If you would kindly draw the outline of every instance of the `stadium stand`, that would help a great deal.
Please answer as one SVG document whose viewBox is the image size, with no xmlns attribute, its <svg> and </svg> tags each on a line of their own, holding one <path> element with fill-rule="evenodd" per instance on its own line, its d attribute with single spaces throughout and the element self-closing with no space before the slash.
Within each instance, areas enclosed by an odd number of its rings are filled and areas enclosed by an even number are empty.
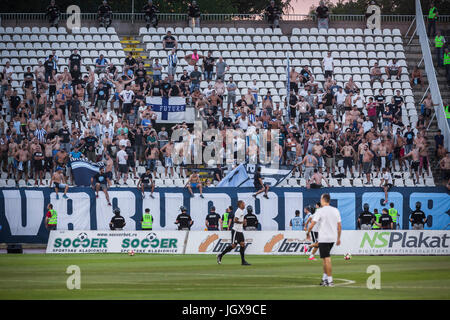
<svg viewBox="0 0 450 320">
<path fill-rule="evenodd" d="M 271 91 L 274 104 L 279 103 L 284 124 L 289 124 L 289 105 L 284 104 L 288 93 L 286 89 L 287 74 L 286 69 L 287 64 L 298 70 L 308 65 L 313 76 L 311 80 L 318 85 L 318 89 L 324 89 L 325 79 L 321 61 L 329 51 L 334 59 L 333 77 L 337 86 L 344 87 L 351 77 L 361 91 L 361 98 L 366 103 L 383 88 L 387 104 L 398 90 L 404 100 L 399 120 L 406 126 L 416 127 L 419 117 L 412 90 L 401 32 L 397 29 L 389 29 L 331 28 L 327 30 L 314 28 L 293 28 L 291 34 L 284 34 L 281 29 L 262 28 L 208 27 L 199 28 L 177 27 L 140 28 L 138 36 L 120 38 L 113 27 L 84 27 L 70 31 L 62 27 L 0 27 L 1 66 L 5 66 L 8 61 L 13 69 L 10 86 L 20 96 L 24 95 L 24 74 L 28 65 L 33 70 L 54 51 L 58 59 L 59 73 L 67 66 L 69 57 L 76 48 L 82 57 L 81 71 L 84 75 L 95 67 L 95 61 L 102 53 L 122 74 L 127 51 L 144 58 L 146 68 L 150 73 L 151 59 L 159 58 L 163 67 L 161 79 L 167 78 L 167 59 L 170 49 L 163 49 L 163 38 L 169 30 L 177 40 L 179 61 L 174 79 L 179 79 L 188 63 L 183 57 L 197 50 L 200 55 L 205 55 L 209 49 L 216 60 L 220 55 L 230 68 L 225 77 L 225 82 L 232 76 L 237 85 L 236 97 L 246 94 L 255 80 L 258 91 L 258 102 Z M 156 187 L 183 187 L 187 182 L 187 174 L 176 165 L 174 176 L 167 176 L 161 158 L 156 163 Z M 343 162 L 339 156 L 336 160 L 338 177 L 326 176 L 331 186 L 367 186 L 368 182 L 361 176 L 344 175 Z M 417 182 L 406 170 L 392 171 L 395 186 L 435 186 L 433 175 L 425 172 Z M 27 182 L 1 171 L 0 186 L 30 186 L 37 182 L 31 179 Z M 388 78 L 383 69 L 395 58 L 402 69 L 400 79 Z M 284 187 L 298 186 L 305 187 L 308 181 L 297 173 L 282 183 Z M 79 129 L 82 134 L 92 126 L 89 115 L 94 111 L 93 106 L 86 100 L 87 112 Z M 377 81 L 371 85 L 370 71 L 376 62 L 382 70 L 384 83 Z M 6 97 L 2 91 L 4 116 L 7 123 L 13 120 Z M 136 167 L 138 176 L 145 171 L 142 161 Z M 208 89 L 208 81 L 202 80 L 200 84 L 201 91 Z M 111 113 L 114 129 L 120 114 Z M 96 153 L 100 160 L 104 151 L 101 143 Z M 53 168 L 45 176 L 44 185 L 48 185 Z M 129 43 L 142 44 L 145 49 L 140 53 L 136 45 L 128 46 Z M 253 114 L 258 115 L 264 109 L 260 103 Z M 381 181 L 374 178 L 369 184 L 378 187 Z M 124 186 L 123 180 L 115 178 L 115 186 Z M 137 176 L 128 181 L 128 186 L 137 184 Z M 94 74 L 94 85 L 98 84 L 99 76 Z M 74 122 L 68 119 L 69 128 L 74 128 Z M 218 113 L 217 122 L 221 124 L 222 116 Z M 187 93 L 188 104 L 193 102 Z M 197 65 L 202 66 L 203 62 L 201 58 Z M 360 173 L 356 165 L 353 170 Z M 111 91 L 110 100 L 115 95 Z M 204 126 L 209 125 L 204 118 Z M 366 116 L 368 111 L 361 109 Z M 339 135 L 336 140 L 345 138 Z M 397 169 L 399 164 L 395 158 Z M 104 137 L 98 134 L 100 140 Z"/>
</svg>

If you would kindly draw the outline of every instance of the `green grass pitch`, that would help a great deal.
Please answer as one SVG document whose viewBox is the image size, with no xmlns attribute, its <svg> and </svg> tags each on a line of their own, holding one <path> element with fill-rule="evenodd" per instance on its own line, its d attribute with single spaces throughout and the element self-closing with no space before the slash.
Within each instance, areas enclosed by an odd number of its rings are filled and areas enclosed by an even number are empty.
<svg viewBox="0 0 450 320">
<path fill-rule="evenodd" d="M 124 254 L 89 254 L 59 255 L 28 254 L 24 255 L 1 255 L 0 260 L 0 299 L 176 299 L 353 299 L 450 299 L 450 256 L 426 256 L 395 257 L 389 256 L 353 256 L 350 261 L 345 261 L 342 256 L 332 256 L 335 288 L 318 287 L 323 272 L 321 261 L 308 261 L 306 256 L 248 256 L 247 260 L 253 265 L 247 267 L 241 266 L 239 256 L 225 256 L 221 265 L 217 265 L 215 255 L 154 255 L 138 254 L 131 256 Z M 66 286 L 68 275 L 65 271 L 69 265 L 78 265 L 81 270 L 81 290 L 68 290 Z M 368 265 L 378 265 L 381 270 L 381 290 L 369 290 L 366 286 L 367 278 L 371 275 L 366 272 Z"/>
</svg>

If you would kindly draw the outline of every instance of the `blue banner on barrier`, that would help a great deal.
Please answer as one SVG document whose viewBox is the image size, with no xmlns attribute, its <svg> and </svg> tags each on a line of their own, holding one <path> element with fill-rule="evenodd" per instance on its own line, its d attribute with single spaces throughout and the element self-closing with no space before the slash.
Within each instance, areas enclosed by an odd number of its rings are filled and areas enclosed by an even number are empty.
<svg viewBox="0 0 450 320">
<path fill-rule="evenodd" d="M 197 194 L 191 199 L 187 190 L 182 188 L 156 188 L 153 199 L 147 194 L 144 200 L 138 188 L 113 188 L 108 191 L 113 206 L 108 206 L 104 195 L 101 191 L 97 199 L 93 190 L 89 188 L 74 187 L 69 189 L 69 199 L 57 199 L 53 188 L 0 188 L 0 242 L 47 243 L 48 233 L 44 225 L 44 220 L 47 204 L 51 202 L 58 214 L 58 230 L 109 230 L 108 226 L 114 208 L 119 207 L 127 223 L 125 230 L 140 230 L 143 210 L 149 208 L 154 218 L 153 226 L 155 230 L 176 230 L 174 222 L 181 206 L 186 206 L 194 221 L 193 230 L 204 230 L 206 215 L 212 205 L 221 216 L 229 205 L 236 207 L 237 200 L 242 199 L 248 204 L 252 205 L 260 223 L 260 230 L 289 230 L 289 222 L 297 209 L 302 211 L 305 206 L 312 205 L 318 201 L 322 193 L 327 192 L 331 194 L 331 204 L 340 210 L 344 230 L 355 230 L 357 218 L 364 203 L 368 203 L 372 212 L 375 207 L 381 212 L 385 194 L 378 188 L 325 188 L 318 190 L 308 190 L 304 188 L 275 188 L 270 190 L 268 199 L 259 196 L 256 200 L 252 197 L 255 188 L 204 188 L 204 199 Z M 400 215 L 399 222 L 401 229 L 410 229 L 409 216 L 418 201 L 422 203 L 422 209 L 432 223 L 424 229 L 439 230 L 448 229 L 450 222 L 450 196 L 445 188 L 393 188 L 389 194 L 389 203 L 393 202 Z"/>
</svg>

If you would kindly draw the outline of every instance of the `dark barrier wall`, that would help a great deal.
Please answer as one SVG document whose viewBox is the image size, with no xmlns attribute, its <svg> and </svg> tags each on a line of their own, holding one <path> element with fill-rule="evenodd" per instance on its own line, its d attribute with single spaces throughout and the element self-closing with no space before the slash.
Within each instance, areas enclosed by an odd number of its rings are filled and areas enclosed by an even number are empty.
<svg viewBox="0 0 450 320">
<path fill-rule="evenodd" d="M 113 209 L 119 207 L 127 223 L 125 230 L 140 230 L 143 210 L 149 208 L 154 218 L 153 230 L 176 230 L 174 222 L 182 205 L 186 207 L 194 220 L 193 230 L 205 230 L 205 217 L 210 207 L 214 205 L 221 216 L 229 205 L 236 207 L 237 199 L 243 199 L 247 205 L 252 205 L 260 223 L 260 230 L 289 230 L 289 222 L 297 209 L 302 211 L 305 206 L 314 205 L 319 199 L 321 194 L 327 192 L 331 194 L 332 204 L 340 210 L 344 230 L 355 230 L 357 226 L 356 221 L 364 203 L 368 203 L 371 211 L 376 207 L 380 212 L 383 207 L 384 194 L 380 188 L 325 188 L 318 190 L 308 190 L 304 188 L 276 188 L 269 191 L 269 200 L 260 196 L 255 200 L 252 196 L 253 188 L 205 188 L 204 199 L 200 198 L 197 190 L 193 199 L 184 188 L 157 188 L 153 199 L 147 191 L 145 199 L 136 188 L 113 188 L 109 190 L 112 206 L 108 206 L 103 193 L 97 199 L 92 189 L 74 187 L 68 192 L 69 199 L 63 199 L 60 193 L 58 201 L 52 188 L 0 188 L 0 242 L 46 243 L 48 239 L 48 232 L 45 227 L 44 220 L 47 205 L 51 202 L 58 214 L 58 230 L 109 230 L 108 224 L 111 219 Z M 444 187 L 434 188 L 392 188 L 389 194 L 389 203 L 393 202 L 400 215 L 400 229 L 410 229 L 409 215 L 415 207 L 416 202 L 420 202 L 423 210 L 428 218 L 426 229 L 438 230 L 447 229 L 450 222 L 450 196 Z"/>
</svg>

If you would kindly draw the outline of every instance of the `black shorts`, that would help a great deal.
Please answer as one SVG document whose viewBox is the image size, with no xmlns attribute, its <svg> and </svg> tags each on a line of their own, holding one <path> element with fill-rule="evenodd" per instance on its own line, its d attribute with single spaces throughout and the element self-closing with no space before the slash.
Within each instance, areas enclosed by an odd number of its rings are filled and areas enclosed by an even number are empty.
<svg viewBox="0 0 450 320">
<path fill-rule="evenodd" d="M 331 78 L 333 74 L 333 71 L 330 70 L 326 70 L 324 74 L 325 79 L 326 79 L 330 76 Z"/>
<path fill-rule="evenodd" d="M 419 163 L 421 162 L 418 161 L 413 161 L 411 165 L 412 168 L 414 172 L 417 172 L 419 167 Z"/>
<path fill-rule="evenodd" d="M 258 191 L 264 188 L 264 186 L 260 184 L 254 184 L 254 188 L 255 186 L 256 191 Z"/>
<path fill-rule="evenodd" d="M 318 239 L 318 232 L 316 231 L 312 231 L 311 234 L 311 238 L 313 243 L 316 243 Z"/>
<path fill-rule="evenodd" d="M 352 162 L 353 158 L 351 157 L 344 157 L 343 160 L 343 166 L 345 170 L 345 168 L 352 169 L 353 161 Z"/>
<path fill-rule="evenodd" d="M 128 166 L 125 164 L 119 164 L 119 172 L 122 173 L 127 174 L 128 172 Z"/>
<path fill-rule="evenodd" d="M 231 243 L 234 244 L 234 243 L 239 244 L 242 242 L 245 242 L 244 236 L 243 232 L 238 232 L 233 229 L 231 231 L 232 236 Z"/>
<path fill-rule="evenodd" d="M 219 229 L 216 225 L 216 227 L 208 227 L 208 231 L 219 231 Z"/>
<path fill-rule="evenodd" d="M 393 186 L 393 184 L 385 184 L 384 187 L 387 187 L 387 191 L 389 191 Z"/>
<path fill-rule="evenodd" d="M 319 189 L 323 186 L 321 184 L 311 183 L 310 186 L 311 189 Z"/>
<path fill-rule="evenodd" d="M 330 252 L 334 244 L 335 243 L 321 243 L 319 242 L 320 259 L 321 258 L 331 257 L 330 256 Z"/>
</svg>

